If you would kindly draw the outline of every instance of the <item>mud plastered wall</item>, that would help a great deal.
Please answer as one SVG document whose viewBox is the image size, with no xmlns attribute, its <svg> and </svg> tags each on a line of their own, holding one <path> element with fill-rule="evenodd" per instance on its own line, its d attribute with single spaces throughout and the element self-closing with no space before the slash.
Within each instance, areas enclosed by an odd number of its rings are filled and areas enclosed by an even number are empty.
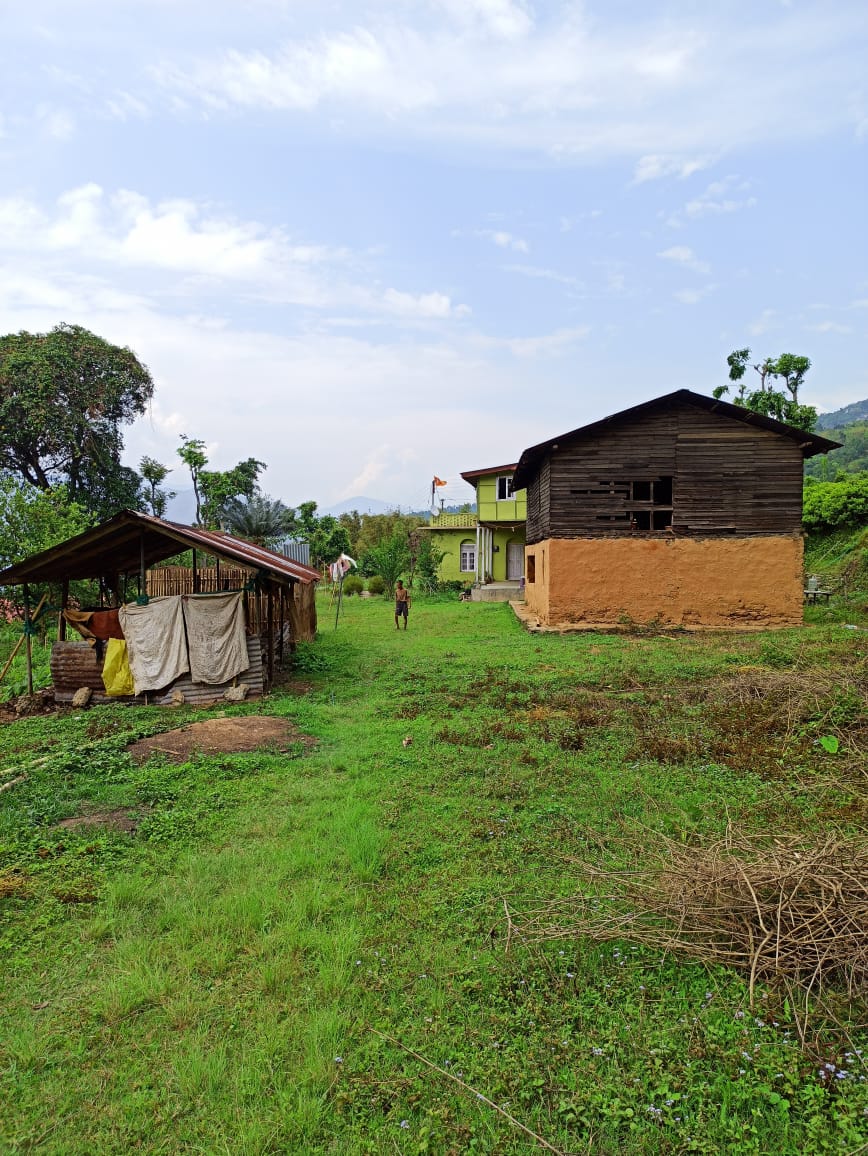
<svg viewBox="0 0 868 1156">
<path fill-rule="evenodd" d="M 803 542 L 799 536 L 770 536 L 733 539 L 602 539 L 551 539 L 528 548 L 527 554 L 535 554 L 536 582 L 527 584 L 527 603 L 544 625 L 643 623 L 655 621 L 671 625 L 744 628 L 798 625 L 802 622 L 803 588 Z"/>
</svg>

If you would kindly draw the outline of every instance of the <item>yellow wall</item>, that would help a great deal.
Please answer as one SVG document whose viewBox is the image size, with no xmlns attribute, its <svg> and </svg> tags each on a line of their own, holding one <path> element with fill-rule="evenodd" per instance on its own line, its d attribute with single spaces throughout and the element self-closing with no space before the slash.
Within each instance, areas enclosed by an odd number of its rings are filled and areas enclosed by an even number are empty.
<svg viewBox="0 0 868 1156">
<path fill-rule="evenodd" d="M 524 523 L 526 519 L 526 490 L 518 490 L 512 498 L 498 501 L 496 497 L 496 480 L 498 476 L 510 476 L 508 471 L 501 475 L 494 474 L 481 477 L 476 480 L 476 490 L 477 512 L 480 521 L 489 522 Z"/>
<path fill-rule="evenodd" d="M 747 628 L 799 625 L 803 622 L 803 541 L 798 535 L 739 538 L 640 538 L 550 539 L 526 548 L 526 604 L 544 625 L 646 623 L 656 620 L 671 625 Z M 530 557 L 534 557 L 535 581 L 529 581 Z"/>
</svg>

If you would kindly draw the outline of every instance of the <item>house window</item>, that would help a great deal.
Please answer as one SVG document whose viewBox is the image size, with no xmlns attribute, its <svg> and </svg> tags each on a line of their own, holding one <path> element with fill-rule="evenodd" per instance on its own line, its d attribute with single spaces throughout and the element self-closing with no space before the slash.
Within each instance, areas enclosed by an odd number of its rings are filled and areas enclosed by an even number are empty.
<svg viewBox="0 0 868 1156">
<path fill-rule="evenodd" d="M 605 523 L 610 529 L 634 532 L 662 531 L 672 524 L 673 504 L 673 486 L 671 477 L 658 477 L 650 479 L 601 480 L 585 488 L 571 490 L 571 494 L 582 502 L 598 523 Z"/>
<path fill-rule="evenodd" d="M 514 498 L 513 476 L 499 476 L 496 480 L 496 496 L 498 501 L 508 500 Z"/>
<path fill-rule="evenodd" d="M 535 554 L 527 554 L 525 559 L 526 565 L 526 583 L 535 583 Z"/>
<path fill-rule="evenodd" d="M 460 571 L 463 573 L 476 573 L 476 543 L 473 541 L 466 541 L 461 543 L 460 550 Z"/>
</svg>

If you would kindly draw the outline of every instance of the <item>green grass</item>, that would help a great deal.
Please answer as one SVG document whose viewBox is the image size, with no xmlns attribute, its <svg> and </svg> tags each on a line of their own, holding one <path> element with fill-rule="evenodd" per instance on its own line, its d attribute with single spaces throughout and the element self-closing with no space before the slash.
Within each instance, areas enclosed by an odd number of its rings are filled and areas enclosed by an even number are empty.
<svg viewBox="0 0 868 1156">
<path fill-rule="evenodd" d="M 280 694 L 230 712 L 284 715 L 318 742 L 314 748 L 197 758 L 182 766 L 131 763 L 128 742 L 210 713 L 117 707 L 19 721 L 0 730 L 4 767 L 50 756 L 0 799 L 0 946 L 2 958 L 0 1149 L 11 1152 L 382 1153 L 522 1153 L 535 1147 L 529 1136 L 442 1073 L 452 1073 L 562 1151 L 574 1153 L 852 1152 L 866 1140 L 868 1089 L 858 1038 L 824 1032 L 814 1056 L 802 1054 L 786 1007 L 766 992 L 751 1011 L 745 978 L 629 946 L 570 939 L 506 947 L 504 901 L 521 913 L 577 889 L 576 860 L 616 862 L 624 839 L 721 833 L 727 821 L 754 829 L 857 829 L 866 816 L 862 780 L 837 772 L 865 728 L 866 636 L 835 623 L 757 636 L 528 635 L 503 606 L 416 599 L 408 631 L 395 632 L 390 603 L 351 599 L 337 631 L 323 606 L 323 637 L 299 650 L 297 675 L 313 682 L 308 696 Z M 755 670 L 794 682 L 830 668 L 841 672 L 837 690 L 792 716 L 769 698 L 734 705 L 720 689 Z M 55 827 L 85 805 L 128 807 L 142 816 L 136 836 Z M 829 732 L 841 737 L 841 754 L 831 755 L 817 740 Z M 847 1076 L 818 1075 L 824 1061 Z"/>
</svg>

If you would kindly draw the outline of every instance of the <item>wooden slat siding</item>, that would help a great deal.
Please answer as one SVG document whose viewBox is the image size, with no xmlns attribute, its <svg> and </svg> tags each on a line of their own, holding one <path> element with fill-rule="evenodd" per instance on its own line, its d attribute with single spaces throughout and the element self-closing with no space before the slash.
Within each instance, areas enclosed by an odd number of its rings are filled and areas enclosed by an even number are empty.
<svg viewBox="0 0 868 1156">
<path fill-rule="evenodd" d="M 50 664 L 55 701 L 62 704 L 71 702 L 76 691 L 81 687 L 90 687 L 93 692 L 91 701 L 98 704 L 116 702 L 134 703 L 144 706 L 145 696 L 106 696 L 102 677 L 103 659 L 84 642 L 56 642 L 52 649 Z M 214 686 L 198 683 L 194 685 L 187 673 L 162 692 L 148 692 L 148 703 L 167 704 L 171 699 L 171 693 L 176 689 L 182 690 L 188 703 L 200 705 L 221 699 L 225 691 L 232 683 Z M 249 697 L 261 696 L 264 689 L 260 640 L 248 635 L 247 646 L 250 668 L 238 676 L 237 683 L 249 686 Z"/>
<path fill-rule="evenodd" d="M 601 492 L 582 495 L 575 490 L 593 490 L 605 481 L 652 481 L 663 476 L 673 478 L 673 523 L 677 531 L 707 535 L 798 533 L 801 527 L 803 458 L 796 441 L 684 403 L 663 411 L 551 450 L 528 488 L 527 540 L 529 545 L 549 537 L 630 536 L 629 518 L 619 522 L 598 521 L 598 517 L 628 513 L 627 499 Z"/>
<path fill-rule="evenodd" d="M 550 476 L 550 461 L 548 456 L 542 463 L 538 474 L 527 491 L 527 507 L 526 538 L 527 544 L 533 544 L 549 537 L 550 500 L 549 480 Z"/>
</svg>

